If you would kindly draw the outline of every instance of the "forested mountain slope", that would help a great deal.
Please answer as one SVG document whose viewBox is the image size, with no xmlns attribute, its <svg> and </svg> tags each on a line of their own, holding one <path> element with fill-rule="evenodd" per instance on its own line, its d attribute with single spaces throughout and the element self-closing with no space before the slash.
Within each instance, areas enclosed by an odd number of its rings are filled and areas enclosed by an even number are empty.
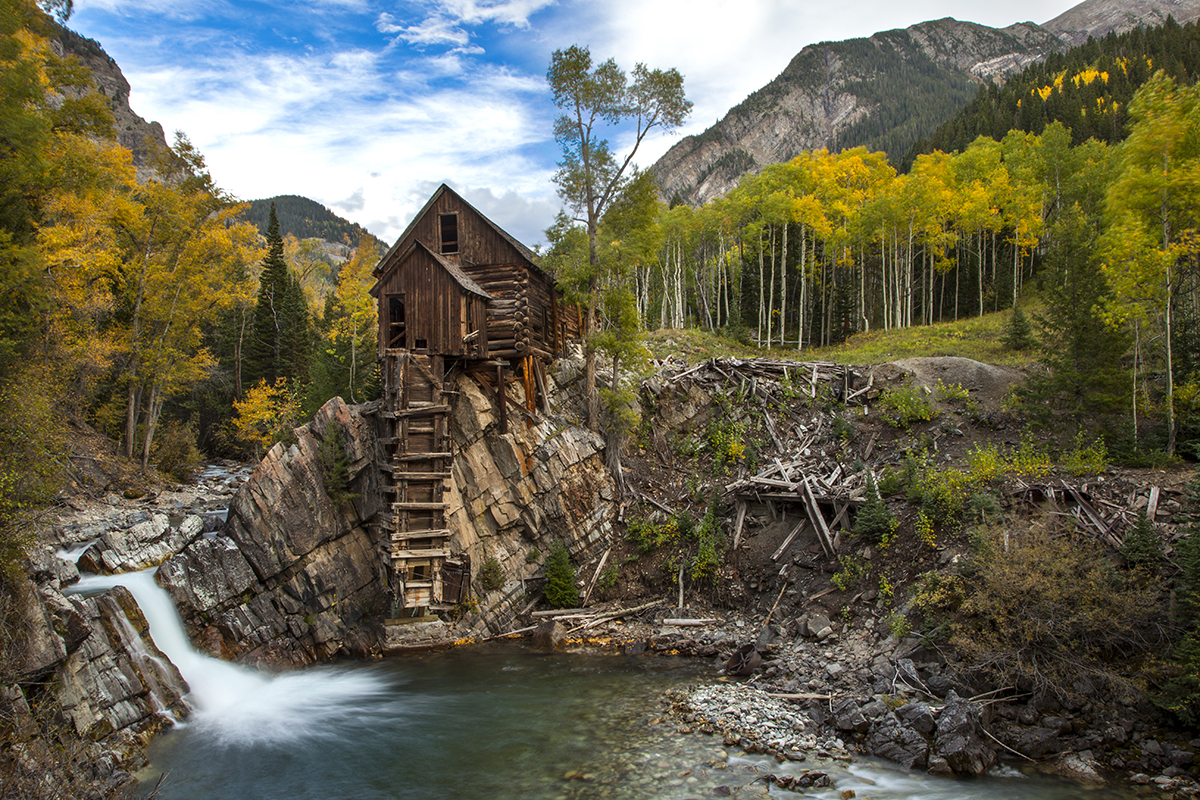
<svg viewBox="0 0 1200 800">
<path fill-rule="evenodd" d="M 681 140 L 651 168 L 664 199 L 697 205 L 730 191 L 742 175 L 772 163 L 784 163 L 804 151 L 823 149 L 838 151 L 862 145 L 873 151 L 883 151 L 898 163 L 916 142 L 926 137 L 968 103 L 986 81 L 997 81 L 1076 43 L 1080 36 L 1130 30 L 1140 24 L 1156 25 L 1170 15 L 1182 22 L 1200 17 L 1199 0 L 1089 0 L 1043 26 L 1022 22 L 1001 30 L 948 18 L 876 34 L 870 38 L 818 44 L 804 48 L 777 78 L 730 111 L 721 121 L 701 134 Z"/>
<path fill-rule="evenodd" d="M 309 198 L 295 195 L 282 195 L 274 197 L 250 201 L 248 208 L 243 214 L 244 219 L 257 227 L 265 236 L 271 203 L 275 204 L 281 234 L 294 236 L 299 239 L 318 238 L 329 242 L 355 247 L 363 235 L 382 248 L 385 244 L 361 226 L 339 216 L 321 204 Z"/>
<path fill-rule="evenodd" d="M 1093 138 L 1111 145 L 1124 139 L 1128 131 L 1128 106 L 1138 88 L 1160 69 L 1181 84 L 1192 84 L 1200 72 L 1200 25 L 1194 22 L 1182 26 L 1169 19 L 1165 25 L 1149 29 L 1138 28 L 1120 35 L 1112 33 L 1062 53 L 1053 54 L 1043 62 L 1031 65 L 1001 86 L 985 86 L 965 109 L 940 126 L 931 136 L 917 143 L 906 159 L 905 167 L 920 153 L 962 151 L 980 135 L 1001 140 L 1010 129 L 1040 134 L 1048 123 L 1058 121 L 1071 130 L 1075 145 Z"/>
</svg>

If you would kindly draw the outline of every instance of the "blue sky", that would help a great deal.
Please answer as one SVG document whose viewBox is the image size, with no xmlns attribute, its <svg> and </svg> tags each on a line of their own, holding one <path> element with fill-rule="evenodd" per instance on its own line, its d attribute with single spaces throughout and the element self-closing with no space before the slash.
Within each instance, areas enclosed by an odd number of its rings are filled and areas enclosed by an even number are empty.
<svg viewBox="0 0 1200 800">
<path fill-rule="evenodd" d="M 929 0 L 901 3 L 890 0 L 742 0 L 611 0 L 604 2 L 537 0 L 435 0 L 431 2 L 376 2 L 372 0 L 301 0 L 288 4 L 237 0 L 77 0 L 69 27 L 99 42 L 118 63 L 132 86 L 131 105 L 141 116 L 187 134 L 204 155 L 218 185 L 245 200 L 292 193 L 311 197 L 391 243 L 440 182 L 447 182 L 523 242 L 537 244 L 560 206 L 551 179 L 559 153 L 551 132 L 556 111 L 544 81 L 551 52 L 575 44 L 588 46 L 596 60 L 612 57 L 627 71 L 636 63 L 681 69 L 694 113 L 680 133 L 645 142 L 636 160 L 647 167 L 683 134 L 699 133 L 776 75 L 807 43 L 850 38 L 946 16 L 1002 27 L 1020 21 L 1045 22 L 1074 5 L 1070 0 Z"/>
</svg>

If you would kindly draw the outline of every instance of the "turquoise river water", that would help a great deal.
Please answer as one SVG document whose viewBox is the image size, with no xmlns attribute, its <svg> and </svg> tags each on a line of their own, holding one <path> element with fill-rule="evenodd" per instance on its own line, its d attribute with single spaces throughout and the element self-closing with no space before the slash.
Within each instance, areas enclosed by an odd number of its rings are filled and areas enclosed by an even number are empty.
<svg viewBox="0 0 1200 800">
<path fill-rule="evenodd" d="M 340 800 L 546 799 L 681 800 L 688 798 L 842 797 L 845 791 L 876 800 L 1074 800 L 1120 800 L 1139 796 L 1128 789 L 1090 789 L 1066 781 L 1004 769 L 979 779 L 955 780 L 896 770 L 875 761 L 777 763 L 772 759 L 723 747 L 720 738 L 681 732 L 679 722 L 666 714 L 665 690 L 718 679 L 711 663 L 672 658 L 543 653 L 508 644 L 386 659 L 372 664 L 345 663 L 274 676 L 207 658 L 193 651 L 165 594 L 149 572 L 105 578 L 85 577 L 79 591 L 97 591 L 119 582 L 131 588 L 147 616 L 155 642 L 180 668 L 192 689 L 193 715 L 151 745 L 150 768 L 140 775 L 145 791 L 164 775 L 157 797 L 166 800 Z M 836 785 L 799 795 L 767 784 L 765 774 L 810 770 L 828 771 Z"/>
</svg>

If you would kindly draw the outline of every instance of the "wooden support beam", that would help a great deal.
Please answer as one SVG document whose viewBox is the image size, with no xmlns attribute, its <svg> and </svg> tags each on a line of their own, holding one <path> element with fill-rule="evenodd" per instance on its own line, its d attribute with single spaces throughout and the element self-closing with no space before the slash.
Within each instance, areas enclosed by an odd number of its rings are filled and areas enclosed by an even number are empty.
<svg viewBox="0 0 1200 800">
<path fill-rule="evenodd" d="M 739 499 L 737 502 L 737 514 L 732 548 L 735 552 L 739 544 L 747 511 L 748 505 L 746 501 Z"/>
<path fill-rule="evenodd" d="M 807 519 L 802 518 L 798 524 L 794 527 L 771 557 L 771 561 L 777 561 L 784 552 L 796 537 L 808 523 Z"/>
<path fill-rule="evenodd" d="M 825 553 L 831 559 L 836 558 L 836 553 L 823 517 L 822 513 L 812 492 L 811 487 L 806 479 L 802 484 L 807 500 L 806 509 Z"/>
</svg>

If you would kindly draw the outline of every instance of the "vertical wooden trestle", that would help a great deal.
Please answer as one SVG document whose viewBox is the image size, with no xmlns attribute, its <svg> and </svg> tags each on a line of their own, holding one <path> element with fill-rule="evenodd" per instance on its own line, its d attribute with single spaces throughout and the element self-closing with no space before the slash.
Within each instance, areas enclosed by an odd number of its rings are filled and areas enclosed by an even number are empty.
<svg viewBox="0 0 1200 800">
<path fill-rule="evenodd" d="M 443 390 L 443 357 L 390 349 L 385 352 L 385 399 L 391 435 L 383 439 L 388 452 L 384 485 L 390 496 L 391 515 L 386 543 L 390 548 L 394 601 L 393 618 L 424 618 L 429 609 L 458 602 L 469 579 L 463 581 L 464 562 L 451 558 L 446 496 L 451 475 L 452 450 L 449 429 L 449 407 Z"/>
</svg>

